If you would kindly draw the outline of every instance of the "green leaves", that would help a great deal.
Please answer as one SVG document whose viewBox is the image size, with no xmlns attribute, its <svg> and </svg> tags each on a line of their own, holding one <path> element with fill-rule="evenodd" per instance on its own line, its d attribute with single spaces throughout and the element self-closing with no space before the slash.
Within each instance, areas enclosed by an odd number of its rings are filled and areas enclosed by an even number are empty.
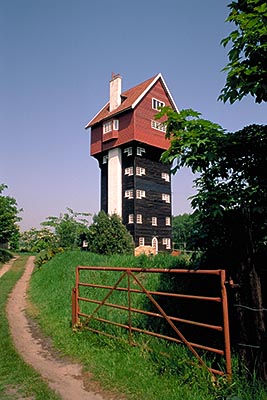
<svg viewBox="0 0 267 400">
<path fill-rule="evenodd" d="M 255 102 L 260 103 L 267 100 L 267 8 L 267 4 L 265 0 L 237 0 L 228 5 L 231 11 L 226 21 L 234 23 L 238 28 L 230 33 L 228 37 L 222 39 L 221 43 L 225 48 L 230 42 L 233 46 L 228 53 L 229 62 L 223 70 L 227 75 L 225 84 L 218 99 L 224 102 L 229 101 L 231 104 L 249 94 L 255 98 Z"/>
</svg>

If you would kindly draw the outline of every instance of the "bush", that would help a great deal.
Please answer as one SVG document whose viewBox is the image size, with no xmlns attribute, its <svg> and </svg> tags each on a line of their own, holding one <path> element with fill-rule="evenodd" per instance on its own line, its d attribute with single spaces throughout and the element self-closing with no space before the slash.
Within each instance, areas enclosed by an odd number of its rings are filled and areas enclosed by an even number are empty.
<svg viewBox="0 0 267 400">
<path fill-rule="evenodd" d="M 49 249 L 40 251 L 36 257 L 34 262 L 35 266 L 39 268 L 44 264 L 45 264 L 53 258 L 56 254 L 64 251 L 63 248 L 59 247 L 57 248 Z"/>
<path fill-rule="evenodd" d="M 5 249 L 1 249 L 0 247 L 0 261 L 1 263 L 5 263 L 9 261 L 9 260 L 13 258 L 13 254 L 9 251 Z"/>
</svg>

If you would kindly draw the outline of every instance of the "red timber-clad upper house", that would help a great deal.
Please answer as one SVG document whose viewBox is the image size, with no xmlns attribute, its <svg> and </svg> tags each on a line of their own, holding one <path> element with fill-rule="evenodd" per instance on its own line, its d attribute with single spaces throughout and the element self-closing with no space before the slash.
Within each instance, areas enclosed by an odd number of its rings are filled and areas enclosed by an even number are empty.
<svg viewBox="0 0 267 400">
<path fill-rule="evenodd" d="M 161 73 L 122 93 L 122 76 L 113 74 L 110 83 L 110 100 L 85 127 L 91 129 L 91 155 L 98 160 L 101 171 L 101 209 L 109 214 L 116 213 L 121 217 L 123 222 L 132 235 L 136 246 L 153 246 L 157 252 L 171 250 L 171 215 L 172 217 L 170 166 L 161 163 L 160 159 L 162 152 L 169 147 L 169 143 L 165 136 L 165 126 L 159 121 L 154 119 L 160 106 L 169 106 L 178 111 Z"/>
</svg>

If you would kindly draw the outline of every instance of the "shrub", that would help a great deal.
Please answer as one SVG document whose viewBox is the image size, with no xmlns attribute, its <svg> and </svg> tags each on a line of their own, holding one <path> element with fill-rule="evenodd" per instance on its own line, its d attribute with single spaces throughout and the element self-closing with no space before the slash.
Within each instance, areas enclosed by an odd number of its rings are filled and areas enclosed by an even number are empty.
<svg viewBox="0 0 267 400">
<path fill-rule="evenodd" d="M 13 259 L 13 254 L 9 251 L 5 249 L 0 248 L 0 261 L 1 263 L 5 263 L 8 262 L 12 257 Z"/>
</svg>

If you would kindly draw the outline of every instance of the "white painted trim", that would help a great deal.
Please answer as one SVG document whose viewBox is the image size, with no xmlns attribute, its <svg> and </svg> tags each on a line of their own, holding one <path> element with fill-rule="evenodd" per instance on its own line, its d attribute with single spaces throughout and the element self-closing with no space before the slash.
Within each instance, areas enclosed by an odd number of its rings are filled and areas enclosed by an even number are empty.
<svg viewBox="0 0 267 400">
<path fill-rule="evenodd" d="M 166 90 L 167 94 L 172 105 L 175 111 L 179 112 L 178 108 L 169 90 L 163 77 L 161 73 L 160 72 L 142 93 L 132 105 L 132 108 L 135 108 L 136 106 L 148 92 L 155 83 L 160 79 L 161 79 L 165 90 Z"/>
<path fill-rule="evenodd" d="M 108 215 L 115 213 L 121 217 L 122 215 L 122 165 L 121 148 L 115 148 L 108 151 Z"/>
</svg>

